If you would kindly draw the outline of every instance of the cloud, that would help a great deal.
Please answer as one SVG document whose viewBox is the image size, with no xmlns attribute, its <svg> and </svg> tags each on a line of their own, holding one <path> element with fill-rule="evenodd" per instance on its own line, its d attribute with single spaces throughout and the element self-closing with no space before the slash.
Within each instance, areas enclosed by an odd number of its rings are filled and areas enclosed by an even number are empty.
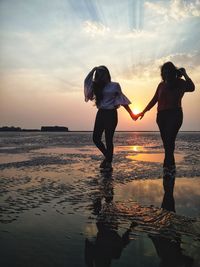
<svg viewBox="0 0 200 267">
<path fill-rule="evenodd" d="M 187 70 L 193 75 L 198 76 L 195 74 L 199 73 L 200 65 L 200 54 L 197 50 L 196 52 L 190 54 L 182 53 L 171 54 L 157 59 L 152 60 L 152 59 L 145 62 L 142 62 L 136 65 L 133 65 L 123 69 L 123 70 L 120 75 L 120 79 L 127 80 L 131 80 L 135 79 L 140 80 L 151 80 L 155 78 L 160 77 L 160 68 L 164 63 L 168 61 L 172 61 L 177 67 L 183 67 Z"/>
<path fill-rule="evenodd" d="M 109 27 L 107 27 L 101 23 L 100 22 L 92 21 L 91 21 L 88 20 L 83 23 L 83 30 L 87 33 L 88 33 L 92 36 L 100 35 L 102 36 L 109 32 L 110 31 Z"/>
<path fill-rule="evenodd" d="M 107 27 L 101 23 L 93 21 L 85 21 L 83 24 L 83 31 L 93 37 L 101 36 L 105 36 L 112 39 L 112 38 L 121 39 L 134 39 L 149 38 L 156 37 L 156 33 L 154 32 L 147 31 L 143 30 L 135 30 L 137 29 L 131 30 L 115 30 L 108 27 Z"/>
<path fill-rule="evenodd" d="M 114 34 L 114 38 L 121 39 L 119 38 L 126 39 L 137 39 L 152 38 L 156 36 L 155 32 L 153 32 L 142 30 L 131 30 L 133 31 L 123 32 L 117 32 Z"/>
<path fill-rule="evenodd" d="M 145 2 L 145 7 L 156 12 L 159 15 L 164 16 L 162 17 L 166 20 L 172 19 L 171 18 L 177 21 L 182 20 L 189 17 L 199 17 L 200 15 L 200 1 L 198 0 L 189 1 L 187 2 L 183 0 L 171 0 L 168 6 L 165 1 L 164 3 L 162 2 L 155 3 L 149 2 Z"/>
<path fill-rule="evenodd" d="M 0 81 L 1 79 L 0 90 L 2 92 L 9 92 L 13 94 L 18 94 L 20 88 L 20 94 L 31 94 L 35 95 L 43 93 L 54 93 L 56 92 L 61 94 L 66 93 L 76 93 L 81 91 L 82 89 L 80 85 L 80 79 L 73 75 L 73 72 L 69 72 L 65 69 L 57 69 L 51 70 L 37 69 L 24 69 L 8 70 L 0 71 Z"/>
</svg>

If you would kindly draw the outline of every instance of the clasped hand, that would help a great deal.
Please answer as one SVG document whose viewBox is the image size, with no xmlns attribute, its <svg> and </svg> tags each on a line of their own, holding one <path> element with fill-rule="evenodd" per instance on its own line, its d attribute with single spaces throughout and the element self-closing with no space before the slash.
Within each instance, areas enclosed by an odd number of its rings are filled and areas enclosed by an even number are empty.
<svg viewBox="0 0 200 267">
<path fill-rule="evenodd" d="M 145 113 L 141 112 L 137 114 L 133 114 L 133 112 L 131 116 L 134 121 L 136 121 L 139 117 L 141 121 L 142 117 L 143 119 L 144 114 Z"/>
</svg>

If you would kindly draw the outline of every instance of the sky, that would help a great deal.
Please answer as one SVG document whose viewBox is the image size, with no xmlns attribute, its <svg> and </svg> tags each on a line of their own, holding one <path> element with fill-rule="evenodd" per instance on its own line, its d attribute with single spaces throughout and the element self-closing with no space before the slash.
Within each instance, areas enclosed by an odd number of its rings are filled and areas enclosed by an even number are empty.
<svg viewBox="0 0 200 267">
<path fill-rule="evenodd" d="M 199 90 L 200 80 L 200 0 L 165 0 L 161 1 L 155 0 L 50 0 L 0 0 L 0 126 L 18 126 L 24 128 L 39 128 L 43 125 L 56 125 L 65 126 L 72 130 L 92 130 L 97 110 L 93 102 L 85 102 L 83 92 L 83 81 L 87 74 L 94 66 L 105 65 L 109 68 L 112 80 L 120 83 L 123 93 L 132 101 L 131 108 L 135 111 L 142 111 L 153 96 L 160 81 L 160 66 L 167 61 L 171 61 L 178 67 L 184 67 L 196 86 L 195 92 L 185 94 L 183 100 L 184 121 L 181 130 L 200 130 L 200 94 Z M 134 122 L 123 107 L 118 110 L 119 120 L 117 130 L 158 130 L 156 123 L 156 105 L 142 119 Z"/>
</svg>

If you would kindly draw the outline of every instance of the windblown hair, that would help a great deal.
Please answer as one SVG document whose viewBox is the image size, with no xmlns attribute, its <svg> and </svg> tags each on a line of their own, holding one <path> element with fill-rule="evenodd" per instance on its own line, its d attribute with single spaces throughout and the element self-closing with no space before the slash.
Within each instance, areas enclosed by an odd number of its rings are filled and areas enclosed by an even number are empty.
<svg viewBox="0 0 200 267">
<path fill-rule="evenodd" d="M 103 89 L 109 81 L 110 82 L 111 82 L 111 78 L 110 73 L 107 67 L 103 66 L 99 66 L 96 71 L 94 77 L 93 84 L 93 88 L 94 98 L 96 106 L 98 106 L 103 97 Z"/>
<path fill-rule="evenodd" d="M 164 63 L 161 67 L 161 76 L 162 80 L 166 82 L 167 81 L 169 89 L 173 89 L 172 90 L 176 88 L 177 82 L 178 80 L 181 76 L 177 67 L 171 62 L 168 62 Z M 166 73 L 167 70 L 167 75 Z"/>
</svg>

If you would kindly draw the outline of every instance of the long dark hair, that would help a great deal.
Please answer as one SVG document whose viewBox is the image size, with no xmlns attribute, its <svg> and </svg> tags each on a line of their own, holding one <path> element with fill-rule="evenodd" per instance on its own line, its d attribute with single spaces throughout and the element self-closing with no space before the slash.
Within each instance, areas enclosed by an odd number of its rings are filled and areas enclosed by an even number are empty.
<svg viewBox="0 0 200 267">
<path fill-rule="evenodd" d="M 96 71 L 94 76 L 93 85 L 93 91 L 95 98 L 94 97 L 96 106 L 98 106 L 103 97 L 103 89 L 107 83 L 111 82 L 111 78 L 110 73 L 107 67 L 103 66 L 99 66 Z"/>
<path fill-rule="evenodd" d="M 173 63 L 169 61 L 169 62 L 164 63 L 161 67 L 161 76 L 163 81 L 166 82 L 167 82 L 168 88 L 173 90 L 174 89 L 177 87 L 177 82 L 181 75 L 178 69 Z"/>
</svg>

